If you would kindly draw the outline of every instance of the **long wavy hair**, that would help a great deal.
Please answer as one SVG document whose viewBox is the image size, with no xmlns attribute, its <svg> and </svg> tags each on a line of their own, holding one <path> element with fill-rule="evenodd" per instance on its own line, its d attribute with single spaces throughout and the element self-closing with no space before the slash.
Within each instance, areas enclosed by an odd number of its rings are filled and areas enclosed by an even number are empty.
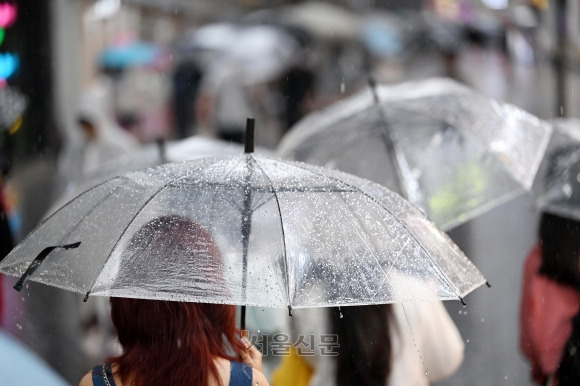
<svg viewBox="0 0 580 386">
<path fill-rule="evenodd" d="M 238 361 L 244 346 L 238 338 L 239 334 L 235 324 L 235 306 L 224 305 L 121 298 L 111 298 L 111 312 L 113 323 L 116 328 L 123 353 L 119 356 L 110 359 L 111 363 L 118 365 L 118 374 L 123 383 L 137 386 L 148 385 L 169 385 L 173 386 L 192 385 L 207 385 L 212 378 L 219 382 L 220 378 L 214 360 L 217 357 Z"/>
<path fill-rule="evenodd" d="M 580 222 L 544 212 L 541 219 L 539 234 L 542 252 L 542 264 L 539 273 L 563 285 L 573 288 L 580 294 L 580 273 L 579 264 L 580 242 Z M 575 386 L 580 385 L 580 310 L 572 320 L 572 331 L 564 349 L 559 367 L 556 373 L 559 386 Z"/>
<path fill-rule="evenodd" d="M 111 315 L 123 352 L 120 356 L 109 358 L 110 362 L 117 365 L 117 373 L 123 383 L 134 386 L 153 385 L 179 386 L 186 385 L 207 385 L 212 378 L 219 383 L 220 379 L 214 359 L 219 358 L 238 361 L 245 347 L 239 338 L 239 331 L 236 327 L 236 307 L 231 305 L 136 299 L 111 297 Z M 192 263 L 190 269 L 196 270 L 196 261 L 202 261 L 201 266 L 207 267 L 209 260 L 217 266 L 221 265 L 221 255 L 210 234 L 198 224 L 191 220 L 180 216 L 171 215 L 158 218 L 146 223 L 132 238 L 126 252 L 140 259 L 161 254 L 166 257 L 166 263 L 171 264 L 173 259 L 180 258 L 174 251 L 195 256 L 188 256 Z M 154 264 L 164 264 L 158 261 Z"/>
<path fill-rule="evenodd" d="M 340 345 L 338 349 L 336 381 L 337 386 L 384 386 L 391 372 L 392 346 L 389 326 L 392 318 L 392 308 L 388 303 L 381 305 L 355 306 L 329 309 L 330 315 L 332 332 L 338 335 L 338 341 Z"/>
</svg>

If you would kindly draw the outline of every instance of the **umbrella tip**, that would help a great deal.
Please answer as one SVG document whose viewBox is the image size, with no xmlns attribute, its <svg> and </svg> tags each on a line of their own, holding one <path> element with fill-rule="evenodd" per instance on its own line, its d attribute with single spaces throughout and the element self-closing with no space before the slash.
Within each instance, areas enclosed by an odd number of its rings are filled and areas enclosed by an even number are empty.
<svg viewBox="0 0 580 386">
<path fill-rule="evenodd" d="M 292 307 L 293 306 L 289 305 L 288 304 L 289 316 L 292 317 Z"/>
<path fill-rule="evenodd" d="M 491 285 L 487 280 L 486 283 L 485 283 L 488 288 L 491 288 Z"/>
<path fill-rule="evenodd" d="M 87 302 L 88 299 L 91 291 L 88 291 L 85 296 L 83 300 L 83 302 Z"/>
<path fill-rule="evenodd" d="M 245 153 L 253 153 L 254 151 L 254 132 L 255 122 L 254 118 L 249 117 L 248 116 L 246 125 L 245 142 Z"/>
<path fill-rule="evenodd" d="M 465 305 L 466 307 L 466 303 L 462 297 L 459 297 L 459 299 L 464 307 Z"/>
</svg>

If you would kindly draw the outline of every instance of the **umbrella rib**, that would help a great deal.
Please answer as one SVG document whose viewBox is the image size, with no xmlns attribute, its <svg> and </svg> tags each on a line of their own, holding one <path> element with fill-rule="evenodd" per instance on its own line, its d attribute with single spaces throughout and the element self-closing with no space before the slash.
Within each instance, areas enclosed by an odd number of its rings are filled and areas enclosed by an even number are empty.
<svg viewBox="0 0 580 386">
<path fill-rule="evenodd" d="M 281 230 L 282 234 L 282 239 L 284 254 L 284 269 L 286 276 L 286 280 L 287 284 L 286 288 L 288 304 L 289 311 L 291 316 L 292 306 L 290 296 L 290 278 L 288 268 L 286 241 L 283 221 L 282 220 L 282 214 L 278 197 L 276 190 L 273 183 L 271 179 L 257 161 L 256 163 L 257 167 L 261 170 L 270 183 L 272 187 L 272 192 L 276 201 L 277 206 L 279 214 Z"/>
<path fill-rule="evenodd" d="M 50 215 L 45 219 L 19 243 L 23 244 L 28 238 L 32 236 L 35 232 L 38 229 L 58 213 L 61 211 L 73 201 L 91 191 L 102 185 L 115 179 L 127 179 L 123 176 L 116 176 L 108 179 L 99 183 L 88 189 L 80 193 L 76 196 L 71 199 Z"/>
<path fill-rule="evenodd" d="M 420 242 L 416 238 L 414 234 L 406 227 L 404 223 L 399 220 L 394 214 L 379 201 L 361 189 L 335 177 L 329 175 L 325 175 L 319 172 L 314 171 L 299 165 L 295 165 L 298 167 L 315 174 L 319 175 L 323 177 L 332 179 L 346 185 L 359 191 L 368 198 L 376 203 L 388 213 L 404 228 L 408 231 L 411 236 L 417 243 L 426 254 L 431 261 L 433 262 L 439 273 L 442 277 L 454 291 L 457 295 L 459 299 L 463 302 L 463 299 L 459 290 L 451 281 L 443 271 L 439 264 L 435 261 Z"/>
<path fill-rule="evenodd" d="M 135 219 L 154 198 L 160 193 L 168 187 L 169 187 L 174 183 L 182 179 L 189 177 L 194 174 L 198 172 L 202 169 L 211 166 L 209 165 L 204 165 L 184 175 L 174 179 L 164 184 L 153 193 L 140 208 L 136 212 L 126 226 L 119 236 L 115 243 L 108 254 L 106 259 L 103 265 L 103 269 L 105 267 L 113 252 L 124 235 L 132 224 Z M 89 288 L 93 288 L 100 275 L 99 274 L 93 283 Z M 89 290 L 85 297 L 85 301 L 87 300 L 89 295 L 91 291 Z M 214 160 L 215 162 L 219 162 L 219 160 Z"/>
</svg>

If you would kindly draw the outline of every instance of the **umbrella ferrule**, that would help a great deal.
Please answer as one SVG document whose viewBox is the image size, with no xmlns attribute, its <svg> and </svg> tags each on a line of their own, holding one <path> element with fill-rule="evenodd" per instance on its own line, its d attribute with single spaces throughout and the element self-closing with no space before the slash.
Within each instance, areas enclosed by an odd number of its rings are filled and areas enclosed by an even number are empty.
<svg viewBox="0 0 580 386">
<path fill-rule="evenodd" d="M 292 306 L 290 305 L 288 305 L 289 315 L 291 318 L 292 314 Z"/>
<path fill-rule="evenodd" d="M 245 153 L 253 153 L 254 151 L 254 134 L 255 122 L 254 118 L 247 118 L 246 128 L 245 139 Z"/>
</svg>

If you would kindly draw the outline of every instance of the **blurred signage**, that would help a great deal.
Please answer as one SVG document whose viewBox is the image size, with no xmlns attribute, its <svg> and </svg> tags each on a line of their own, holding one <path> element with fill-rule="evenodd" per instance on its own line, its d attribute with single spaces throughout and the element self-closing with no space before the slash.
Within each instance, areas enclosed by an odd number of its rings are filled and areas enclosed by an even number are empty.
<svg viewBox="0 0 580 386">
<path fill-rule="evenodd" d="M 4 29 L 11 26 L 15 22 L 17 15 L 17 8 L 15 4 L 7 3 L 0 3 L 0 28 Z"/>
<path fill-rule="evenodd" d="M 19 59 L 16 54 L 8 52 L 0 52 L 0 87 L 5 87 L 7 84 L 7 79 L 13 75 L 17 70 L 19 66 Z M 8 3 L 0 3 L 0 46 L 3 42 L 6 34 L 6 29 L 12 26 L 16 20 L 17 16 L 17 8 L 16 4 Z"/>
</svg>

